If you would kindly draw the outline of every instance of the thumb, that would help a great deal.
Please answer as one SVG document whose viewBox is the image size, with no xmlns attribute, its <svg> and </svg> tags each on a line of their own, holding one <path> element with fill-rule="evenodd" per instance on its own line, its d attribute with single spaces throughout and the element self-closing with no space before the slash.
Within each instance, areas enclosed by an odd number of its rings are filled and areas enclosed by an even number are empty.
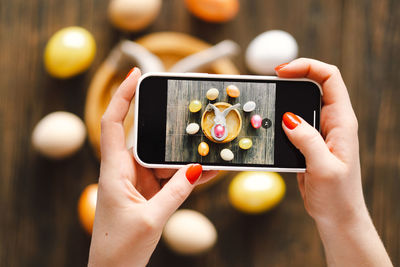
<svg viewBox="0 0 400 267">
<path fill-rule="evenodd" d="M 291 142 L 304 156 L 306 161 L 307 171 L 308 173 L 312 170 L 321 170 L 321 168 L 324 168 L 327 163 L 331 162 L 333 156 L 329 150 L 324 140 L 318 131 L 304 120 L 300 117 L 290 112 L 286 112 L 283 116 L 282 126 L 287 136 Z"/>
<path fill-rule="evenodd" d="M 189 195 L 194 188 L 196 183 L 202 175 L 202 165 L 198 164 L 190 164 L 178 170 L 175 174 L 155 196 L 149 200 L 152 210 L 156 212 L 155 216 L 165 220 L 169 218 L 184 201 Z"/>
</svg>

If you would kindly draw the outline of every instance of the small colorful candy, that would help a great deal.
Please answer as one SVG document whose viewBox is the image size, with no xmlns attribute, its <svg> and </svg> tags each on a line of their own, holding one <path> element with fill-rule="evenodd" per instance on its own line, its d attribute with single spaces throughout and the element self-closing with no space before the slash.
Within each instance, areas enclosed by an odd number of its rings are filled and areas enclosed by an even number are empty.
<svg viewBox="0 0 400 267">
<path fill-rule="evenodd" d="M 220 153 L 221 158 L 226 161 L 230 161 L 234 159 L 234 155 L 232 151 L 230 149 L 224 148 L 226 149 L 223 149 Z"/>
<path fill-rule="evenodd" d="M 240 139 L 239 143 L 239 147 L 242 149 L 246 150 L 251 148 L 252 146 L 252 140 L 248 138 L 244 138 Z"/>
<path fill-rule="evenodd" d="M 251 119 L 251 125 L 256 129 L 260 128 L 262 124 L 262 119 L 260 115 L 256 114 L 257 115 L 253 115 Z"/>
<path fill-rule="evenodd" d="M 198 147 L 198 153 L 202 156 L 207 156 L 209 152 L 209 147 L 207 143 L 205 142 L 201 142 Z"/>
<path fill-rule="evenodd" d="M 219 93 L 218 89 L 214 88 L 212 88 L 208 90 L 206 94 L 207 99 L 211 100 L 211 101 L 216 99 L 219 95 Z"/>
<path fill-rule="evenodd" d="M 248 112 L 252 112 L 256 107 L 256 103 L 253 101 L 250 101 L 246 102 L 243 106 L 243 111 Z"/>
<path fill-rule="evenodd" d="M 197 123 L 191 123 L 187 125 L 186 130 L 187 134 L 192 135 L 196 134 L 199 131 L 200 127 Z"/>
<path fill-rule="evenodd" d="M 239 97 L 240 95 L 240 91 L 237 86 L 233 85 L 229 85 L 228 87 L 227 85 L 226 91 L 228 95 L 229 96 L 233 98 Z"/>
<path fill-rule="evenodd" d="M 198 100 L 192 100 L 189 105 L 189 108 L 190 112 L 195 113 L 201 110 L 202 105 L 200 101 Z"/>
</svg>

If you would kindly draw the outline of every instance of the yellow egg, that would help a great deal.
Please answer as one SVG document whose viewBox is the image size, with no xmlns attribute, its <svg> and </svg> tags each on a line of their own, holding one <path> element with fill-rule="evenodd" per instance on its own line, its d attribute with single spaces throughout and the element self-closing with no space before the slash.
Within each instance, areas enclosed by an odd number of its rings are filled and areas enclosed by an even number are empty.
<svg viewBox="0 0 400 267">
<path fill-rule="evenodd" d="M 286 188 L 284 181 L 279 174 L 271 172 L 242 172 L 234 177 L 230 184 L 228 193 L 230 202 L 236 209 L 243 212 L 253 214 L 261 213 L 271 209 L 277 205 L 281 201 L 284 196 Z"/>
<path fill-rule="evenodd" d="M 240 95 L 240 91 L 237 86 L 233 85 L 229 85 L 226 89 L 226 91 L 228 95 L 229 96 L 233 98 L 239 97 Z"/>
<path fill-rule="evenodd" d="M 201 142 L 198 147 L 198 153 L 202 156 L 207 156 L 209 152 L 209 147 L 207 143 L 205 142 Z"/>
<path fill-rule="evenodd" d="M 246 150 L 252 147 L 252 140 L 248 138 L 243 138 L 241 139 L 240 139 L 239 143 L 239 147 L 242 149 Z"/>
<path fill-rule="evenodd" d="M 190 102 L 189 107 L 190 112 L 195 113 L 201 110 L 202 105 L 200 101 L 198 100 L 194 100 Z"/>
<path fill-rule="evenodd" d="M 46 68 L 50 75 L 59 78 L 68 78 L 76 75 L 88 69 L 90 66 L 94 58 L 96 50 L 96 45 L 92 34 L 83 28 L 79 27 L 67 27 L 55 33 L 49 40 L 46 46 L 44 54 L 44 63 Z"/>
</svg>

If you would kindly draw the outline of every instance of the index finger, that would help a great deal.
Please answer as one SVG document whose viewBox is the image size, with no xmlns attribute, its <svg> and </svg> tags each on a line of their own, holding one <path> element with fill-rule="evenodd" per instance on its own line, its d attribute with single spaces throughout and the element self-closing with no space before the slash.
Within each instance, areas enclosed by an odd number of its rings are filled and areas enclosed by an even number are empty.
<svg viewBox="0 0 400 267">
<path fill-rule="evenodd" d="M 290 78 L 308 78 L 315 81 L 321 85 L 323 90 L 323 94 L 322 99 L 324 104 L 327 105 L 335 103 L 342 103 L 346 105 L 351 105 L 349 99 L 348 92 L 341 75 L 339 70 L 336 66 L 325 63 L 317 60 L 305 58 L 299 58 L 280 68 L 276 70 L 279 77 Z"/>
<path fill-rule="evenodd" d="M 101 148 L 102 156 L 107 155 L 111 151 L 121 150 L 126 149 L 125 140 L 125 134 L 123 124 L 125 118 L 129 110 L 130 104 L 135 92 L 138 80 L 141 74 L 139 68 L 134 68 L 128 76 L 122 83 L 113 96 L 102 118 L 101 125 Z"/>
</svg>

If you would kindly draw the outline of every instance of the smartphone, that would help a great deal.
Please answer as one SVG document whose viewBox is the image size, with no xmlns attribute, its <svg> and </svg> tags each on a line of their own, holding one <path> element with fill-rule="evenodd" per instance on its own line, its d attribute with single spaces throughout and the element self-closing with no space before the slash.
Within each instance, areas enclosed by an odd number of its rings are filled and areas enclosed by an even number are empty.
<svg viewBox="0 0 400 267">
<path fill-rule="evenodd" d="M 133 140 L 134 156 L 140 165 L 151 168 L 177 168 L 190 163 L 201 163 L 204 170 L 214 170 L 253 171 L 258 170 L 284 172 L 304 172 L 306 168 L 304 156 L 289 141 L 281 127 L 282 117 L 285 112 L 292 112 L 300 116 L 318 130 L 320 126 L 320 115 L 322 90 L 319 84 L 309 79 L 285 79 L 272 76 L 224 75 L 193 73 L 147 73 L 139 79 L 136 91 Z"/>
</svg>

